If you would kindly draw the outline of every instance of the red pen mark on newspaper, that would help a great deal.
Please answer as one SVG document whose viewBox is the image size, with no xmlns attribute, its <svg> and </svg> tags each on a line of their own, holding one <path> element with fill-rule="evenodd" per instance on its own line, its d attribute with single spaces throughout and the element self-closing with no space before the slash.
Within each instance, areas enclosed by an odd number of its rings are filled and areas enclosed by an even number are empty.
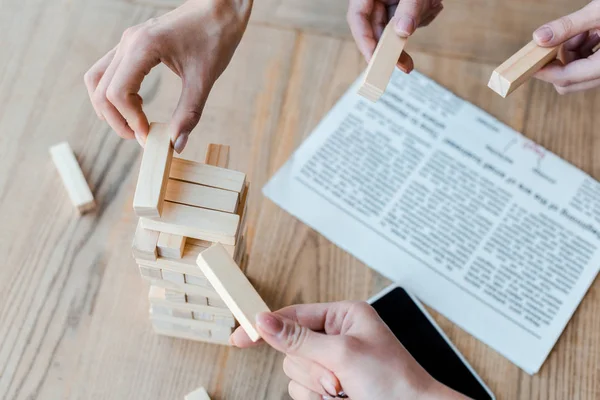
<svg viewBox="0 0 600 400">
<path fill-rule="evenodd" d="M 544 148 L 537 144 L 533 142 L 529 141 L 525 141 L 523 144 L 523 148 L 532 152 L 537 155 L 538 161 L 538 167 L 540 163 L 546 156 L 546 151 Z"/>
</svg>

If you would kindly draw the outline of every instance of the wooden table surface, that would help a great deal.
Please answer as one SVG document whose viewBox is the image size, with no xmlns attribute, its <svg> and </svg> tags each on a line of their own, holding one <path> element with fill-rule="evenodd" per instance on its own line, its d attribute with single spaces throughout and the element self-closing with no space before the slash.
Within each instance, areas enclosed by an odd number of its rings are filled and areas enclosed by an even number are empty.
<svg viewBox="0 0 600 400">
<path fill-rule="evenodd" d="M 282 356 L 265 346 L 247 351 L 155 336 L 148 320 L 147 285 L 139 276 L 129 247 L 136 223 L 131 204 L 140 157 L 138 144 L 120 140 L 105 124 L 97 120 L 88 101 L 82 78 L 87 68 L 117 42 L 124 28 L 168 11 L 174 0 L 156 0 L 145 3 L 123 0 L 4 0 L 0 9 L 0 163 L 0 270 L 0 399 L 179 399 L 198 386 L 205 386 L 215 399 L 287 399 L 287 380 L 281 369 Z M 247 273 L 273 309 L 294 303 L 365 299 L 387 285 L 387 281 L 261 196 L 260 190 L 365 67 L 348 33 L 345 21 L 346 0 L 256 0 L 252 21 L 230 67 L 214 88 L 201 121 L 183 156 L 201 160 L 207 142 L 218 142 L 232 145 L 231 167 L 247 172 L 253 184 L 249 217 L 250 258 Z M 528 41 L 535 26 L 582 6 L 585 0 L 447 0 L 446 10 L 430 28 L 418 32 L 408 44 L 419 70 L 598 179 L 600 174 L 600 133 L 595 132 L 600 98 L 598 90 L 560 98 L 549 85 L 533 81 L 504 101 L 485 87 L 492 69 Z M 595 281 L 539 374 L 530 376 L 438 314 L 435 318 L 500 399 L 600 399 L 600 283 Z M 77 154 L 98 202 L 97 212 L 77 217 L 49 157 L 48 146 L 67 139 Z M 152 74 L 144 90 L 152 120 L 167 119 L 178 94 L 178 80 L 163 69 Z"/>
</svg>

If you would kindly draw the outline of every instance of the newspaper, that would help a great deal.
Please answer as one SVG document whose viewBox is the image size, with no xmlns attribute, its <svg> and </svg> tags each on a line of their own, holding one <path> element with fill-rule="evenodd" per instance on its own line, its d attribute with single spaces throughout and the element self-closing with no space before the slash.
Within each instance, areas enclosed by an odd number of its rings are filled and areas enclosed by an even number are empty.
<svg viewBox="0 0 600 400">
<path fill-rule="evenodd" d="M 396 71 L 384 96 L 375 105 L 357 95 L 358 80 L 347 92 L 263 190 L 271 200 L 377 271 L 407 288 L 427 304 L 531 374 L 538 371 L 597 274 L 600 266 L 600 184 L 581 171 L 419 73 L 406 74 Z"/>
</svg>

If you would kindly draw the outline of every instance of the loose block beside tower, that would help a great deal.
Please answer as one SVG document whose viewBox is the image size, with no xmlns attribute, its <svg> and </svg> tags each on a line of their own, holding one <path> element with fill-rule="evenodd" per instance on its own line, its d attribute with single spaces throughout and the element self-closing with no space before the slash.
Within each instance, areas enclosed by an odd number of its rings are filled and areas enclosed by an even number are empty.
<svg viewBox="0 0 600 400">
<path fill-rule="evenodd" d="M 67 190 L 71 202 L 76 206 L 80 214 L 84 213 L 95 208 L 95 202 L 93 196 L 75 156 L 69 144 L 64 142 L 50 148 L 51 157 Z"/>
<path fill-rule="evenodd" d="M 167 124 L 157 123 L 152 123 L 146 141 L 142 158 L 141 166 L 133 202 L 133 207 L 137 216 L 154 217 L 160 217 L 170 168 L 172 162 L 173 150 Z"/>
<path fill-rule="evenodd" d="M 503 97 L 506 97 L 533 76 L 536 72 L 556 58 L 559 50 L 559 46 L 555 47 L 546 48 L 538 46 L 533 40 L 493 71 L 492 75 L 488 84 L 490 88 Z"/>
<path fill-rule="evenodd" d="M 399 37 L 394 28 L 394 23 L 390 22 L 385 28 L 369 63 L 362 82 L 359 88 L 358 93 L 371 101 L 375 102 L 383 95 L 406 44 L 407 39 Z"/>
</svg>

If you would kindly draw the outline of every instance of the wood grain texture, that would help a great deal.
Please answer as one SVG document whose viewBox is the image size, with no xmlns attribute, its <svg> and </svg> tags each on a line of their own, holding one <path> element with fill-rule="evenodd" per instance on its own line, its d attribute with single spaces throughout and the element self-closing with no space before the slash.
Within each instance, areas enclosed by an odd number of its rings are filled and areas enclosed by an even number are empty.
<svg viewBox="0 0 600 400">
<path fill-rule="evenodd" d="M 6 0 L 0 10 L 3 52 L 11 55 L 0 63 L 0 170 L 12 172 L 0 174 L 0 250 L 4 257 L 0 267 L 0 399 L 179 399 L 203 385 L 215 400 L 252 399 L 287 399 L 287 380 L 281 368 L 283 356 L 265 346 L 245 351 L 156 335 L 148 319 L 148 283 L 141 279 L 129 249 L 137 221 L 131 206 L 141 151 L 135 141 L 123 141 L 95 116 L 81 78 L 87 69 L 118 42 L 124 29 L 166 11 L 124 0 L 100 1 Z M 246 172 L 252 184 L 247 218 L 249 258 L 246 273 L 263 298 L 274 308 L 295 303 L 367 298 L 389 282 L 262 197 L 259 189 L 288 157 L 366 66 L 345 28 L 346 0 L 257 0 L 251 24 L 229 68 L 217 82 L 183 156 L 202 162 L 208 142 L 231 145 L 231 168 Z M 484 86 L 493 69 L 517 50 L 535 26 L 582 5 L 585 1 L 456 0 L 448 3 L 439 20 L 410 39 L 409 47 L 418 69 L 598 179 L 600 175 L 600 140 L 595 132 L 600 97 L 597 91 L 560 97 L 547 84 L 531 81 L 505 101 Z M 597 400 L 600 394 L 600 284 L 595 281 L 539 374 L 531 377 L 438 314 L 433 315 L 500 400 Z M 78 150 L 79 163 L 96 196 L 97 212 L 76 219 L 62 191 L 56 189 L 56 174 L 47 156 L 49 146 L 66 139 Z M 144 100 L 151 121 L 168 120 L 180 94 L 180 80 L 166 68 L 159 68 Z"/>
</svg>

